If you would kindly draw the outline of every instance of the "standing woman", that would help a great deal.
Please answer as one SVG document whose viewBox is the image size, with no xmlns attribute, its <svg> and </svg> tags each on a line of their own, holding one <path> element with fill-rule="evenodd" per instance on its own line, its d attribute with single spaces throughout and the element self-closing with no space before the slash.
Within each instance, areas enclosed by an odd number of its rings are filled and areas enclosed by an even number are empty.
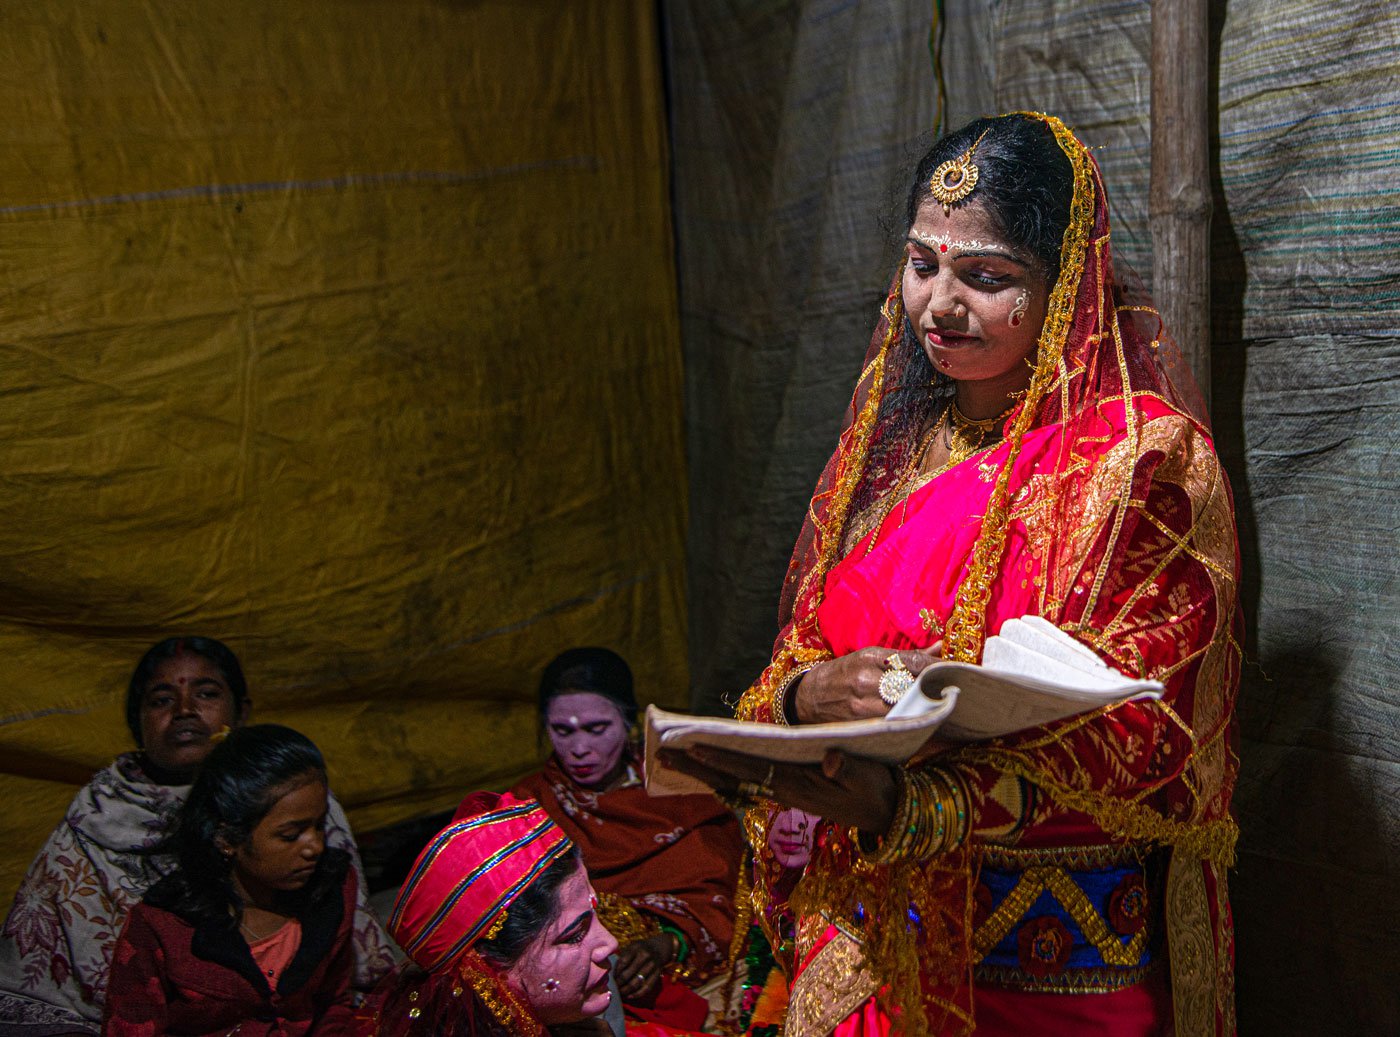
<svg viewBox="0 0 1400 1037">
<path fill-rule="evenodd" d="M 696 990 L 713 995 L 718 1009 L 735 917 L 734 899 L 744 840 L 733 814 L 710 795 L 652 798 L 645 791 L 640 754 L 631 734 L 638 710 L 630 668 L 620 656 L 606 648 L 584 647 L 567 650 L 546 665 L 539 688 L 540 717 L 554 752 L 543 769 L 517 783 L 513 795 L 537 800 L 577 846 L 599 897 L 599 916 L 621 943 L 615 973 L 625 1006 L 633 1017 L 684 1029 L 700 1029 L 713 1006 Z"/>
<path fill-rule="evenodd" d="M 352 930 L 358 884 L 347 852 L 326 848 L 325 831 L 328 799 L 325 764 L 314 743 L 292 729 L 270 724 L 240 728 L 211 752 L 182 809 L 173 838 L 177 866 L 133 908 L 114 950 L 103 1032 L 114 1037 L 276 1034 L 290 1036 L 348 1034 L 352 1015 L 351 987 L 354 965 Z"/>
<path fill-rule="evenodd" d="M 770 665 L 738 709 L 749 720 L 795 724 L 883 715 L 934 657 L 978 661 L 985 638 L 1013 616 L 1042 615 L 1124 674 L 1165 683 L 1163 700 L 1129 702 L 1015 736 L 945 751 L 934 744 L 904 768 L 832 752 L 820 766 L 772 766 L 744 756 L 699 751 L 666 759 L 724 792 L 760 796 L 747 819 L 760 834 L 771 821 L 774 800 L 824 817 L 810 866 L 792 898 L 799 921 L 788 1035 L 922 1033 L 1143 1035 L 1233 1033 L 1233 941 L 1225 878 L 1238 832 L 1229 811 L 1237 768 L 1234 708 L 1240 659 L 1236 536 L 1228 484 L 1155 310 L 1129 298 L 1113 267 L 1104 187 L 1089 151 L 1057 118 L 1027 113 L 978 120 L 937 142 L 920 163 L 907 202 L 907 242 L 841 437 L 814 495 L 781 598 L 782 631 Z"/>
</svg>

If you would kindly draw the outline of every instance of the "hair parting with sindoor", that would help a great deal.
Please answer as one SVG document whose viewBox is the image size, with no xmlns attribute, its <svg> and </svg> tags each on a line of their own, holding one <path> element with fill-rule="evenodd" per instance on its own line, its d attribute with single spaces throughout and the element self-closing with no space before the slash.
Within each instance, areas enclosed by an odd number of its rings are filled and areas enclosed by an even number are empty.
<svg viewBox="0 0 1400 1037">
<path fill-rule="evenodd" d="M 976 144 L 973 160 L 979 171 L 976 188 L 953 208 L 978 208 L 985 212 L 1010 247 L 1034 256 L 1046 285 L 1053 285 L 1058 276 L 1063 237 L 1068 225 L 1074 186 L 1072 167 L 1048 125 L 1040 119 L 1018 113 L 994 118 L 980 118 L 940 138 L 921 158 L 914 172 L 906 204 L 906 226 L 912 226 L 922 204 L 932 197 L 930 182 L 936 168 L 946 161 L 957 159 Z"/>
<path fill-rule="evenodd" d="M 1005 244 L 1033 260 L 1047 295 L 1058 277 L 1063 239 L 1068 226 L 1074 191 L 1073 169 L 1051 130 L 1042 120 L 1021 113 L 978 119 L 938 139 L 916 163 L 904 201 L 903 216 L 905 230 L 912 226 L 922 205 L 933 198 L 930 182 L 937 167 L 960 157 L 977 144 L 972 160 L 980 172 L 975 188 L 964 200 L 953 204 L 953 211 L 972 210 L 983 212 Z M 893 414 L 907 415 L 916 425 L 930 413 L 936 413 L 955 396 L 956 383 L 930 364 L 907 314 L 903 317 L 898 349 L 886 372 L 890 383 L 882 405 L 882 423 Z M 871 469 L 878 471 L 905 447 L 909 429 L 897 426 L 872 444 Z M 878 478 L 864 489 L 857 502 L 857 510 L 868 505 L 868 494 L 888 488 Z"/>
</svg>

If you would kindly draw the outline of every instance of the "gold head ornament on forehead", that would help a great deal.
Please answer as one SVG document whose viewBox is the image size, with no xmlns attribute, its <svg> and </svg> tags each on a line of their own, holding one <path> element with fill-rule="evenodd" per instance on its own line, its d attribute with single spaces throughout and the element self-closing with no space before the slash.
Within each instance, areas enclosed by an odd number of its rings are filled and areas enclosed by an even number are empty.
<svg viewBox="0 0 1400 1037">
<path fill-rule="evenodd" d="M 934 198 L 942 204 L 946 216 L 951 215 L 951 206 L 970 195 L 978 182 L 980 168 L 972 162 L 973 155 L 989 130 L 984 130 L 969 149 L 956 158 L 946 161 L 936 168 L 929 182 L 930 190 Z"/>
</svg>

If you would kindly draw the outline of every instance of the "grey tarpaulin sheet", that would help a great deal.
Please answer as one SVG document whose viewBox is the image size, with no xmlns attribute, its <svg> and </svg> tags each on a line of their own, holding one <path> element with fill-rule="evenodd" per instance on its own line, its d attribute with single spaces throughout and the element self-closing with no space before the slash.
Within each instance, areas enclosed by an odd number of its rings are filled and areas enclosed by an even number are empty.
<svg viewBox="0 0 1400 1037">
<path fill-rule="evenodd" d="M 1326 4 L 1240 0 L 1212 5 L 1215 210 L 1212 264 L 1215 432 L 1234 481 L 1241 527 L 1250 658 L 1241 699 L 1243 770 L 1236 800 L 1243 833 L 1232 889 L 1237 922 L 1239 1019 L 1243 1034 L 1400 1033 L 1400 900 L 1397 896 L 1400 684 L 1397 471 L 1389 432 L 1400 416 L 1400 178 L 1400 13 L 1374 0 Z M 926 50 L 929 4 L 812 2 L 745 6 L 669 3 L 680 271 L 690 415 L 692 660 L 701 704 L 742 687 L 766 657 L 783 565 L 863 351 L 892 256 L 880 225 L 901 147 L 931 122 L 933 95 Z M 1150 3 L 948 0 L 944 57 L 952 123 L 986 111 L 1033 107 L 1060 113 L 1094 146 L 1111 189 L 1118 253 L 1150 275 L 1147 221 Z"/>
<path fill-rule="evenodd" d="M 675 205 L 678 230 L 692 507 L 688 545 L 691 598 L 692 680 L 699 702 L 715 709 L 722 693 L 742 690 L 766 661 L 776 629 L 776 595 L 816 475 L 830 451 L 892 266 L 885 233 L 897 204 L 893 193 L 933 117 L 927 8 L 886 0 L 810 3 L 692 2 L 667 3 L 674 129 Z"/>
</svg>

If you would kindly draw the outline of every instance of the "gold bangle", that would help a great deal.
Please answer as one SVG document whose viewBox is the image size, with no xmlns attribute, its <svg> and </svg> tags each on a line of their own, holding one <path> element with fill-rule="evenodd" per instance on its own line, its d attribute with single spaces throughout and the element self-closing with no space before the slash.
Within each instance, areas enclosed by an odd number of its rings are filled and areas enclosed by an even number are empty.
<svg viewBox="0 0 1400 1037">
<path fill-rule="evenodd" d="M 956 842 L 958 833 L 958 824 L 956 816 L 956 807 L 951 784 L 941 769 L 931 769 L 930 777 L 939 788 L 937 809 L 939 813 L 940 827 L 940 836 L 936 852 L 941 855 L 948 852 Z"/>
<path fill-rule="evenodd" d="M 928 861 L 941 852 L 946 839 L 947 821 L 942 800 L 942 791 L 935 775 L 925 768 L 919 772 L 919 780 L 924 791 L 921 814 L 919 820 L 922 836 L 917 847 L 916 858 L 921 862 Z"/>
<path fill-rule="evenodd" d="M 900 789 L 899 800 L 888 830 L 883 836 L 876 837 L 872 846 L 866 836 L 857 829 L 852 829 L 853 840 L 861 856 L 871 864 L 884 865 L 905 859 L 918 832 L 917 818 L 918 792 L 913 783 L 910 773 L 901 768 L 897 772 Z"/>
<path fill-rule="evenodd" d="M 787 675 L 775 690 L 773 696 L 774 722 L 782 726 L 792 726 L 788 718 L 788 697 L 800 681 L 816 664 L 809 665 L 795 669 Z"/>
<path fill-rule="evenodd" d="M 940 854 L 947 853 L 961 845 L 966 840 L 967 826 L 967 809 L 968 795 L 959 775 L 950 768 L 931 766 L 926 769 L 926 774 L 937 790 L 935 810 L 939 820 L 939 831 L 933 853 Z"/>
<path fill-rule="evenodd" d="M 944 838 L 944 815 L 939 807 L 938 796 L 938 785 L 927 771 L 919 771 L 918 780 L 924 792 L 918 823 L 921 836 L 913 856 L 916 861 L 928 861 L 938 854 L 938 848 Z"/>
<path fill-rule="evenodd" d="M 955 837 L 950 848 L 956 848 L 963 845 L 968 841 L 971 831 L 971 799 L 965 778 L 956 766 L 950 766 L 943 770 L 945 780 L 949 783 L 955 817 L 957 822 Z"/>
</svg>

